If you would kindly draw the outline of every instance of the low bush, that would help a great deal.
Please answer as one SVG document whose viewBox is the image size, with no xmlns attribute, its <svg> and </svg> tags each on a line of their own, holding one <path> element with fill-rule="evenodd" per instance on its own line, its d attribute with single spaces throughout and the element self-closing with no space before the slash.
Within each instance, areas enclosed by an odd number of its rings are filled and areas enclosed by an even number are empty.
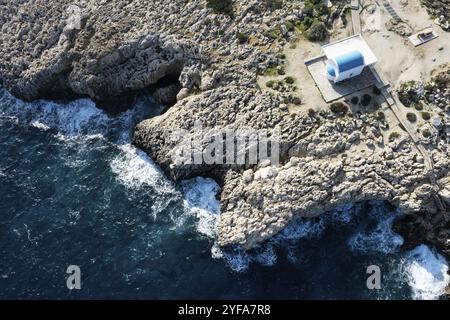
<svg viewBox="0 0 450 320">
<path fill-rule="evenodd" d="M 318 20 L 314 20 L 312 24 L 308 29 L 306 33 L 306 38 L 311 41 L 315 42 L 324 40 L 328 37 L 329 33 L 327 28 L 324 23 Z"/>
<path fill-rule="evenodd" d="M 247 43 L 248 39 L 248 36 L 246 34 L 242 33 L 238 33 L 237 36 L 237 38 L 240 44 L 242 44 Z"/>
<path fill-rule="evenodd" d="M 426 138 L 427 138 L 431 137 L 431 133 L 428 129 L 424 129 L 426 130 L 423 130 L 422 135 Z"/>
<path fill-rule="evenodd" d="M 272 88 L 274 86 L 275 82 L 272 80 L 268 81 L 267 80 L 266 85 L 267 87 Z"/>
<path fill-rule="evenodd" d="M 233 1 L 231 0 L 207 0 L 207 6 L 211 8 L 214 12 L 231 16 L 235 15 L 234 14 Z"/>
<path fill-rule="evenodd" d="M 430 120 L 431 118 L 431 117 L 430 113 L 426 112 L 421 112 L 422 119 L 426 121 Z"/>
<path fill-rule="evenodd" d="M 385 116 L 384 112 L 380 111 L 378 111 L 376 115 L 376 119 L 379 121 L 383 121 L 385 120 Z"/>
<path fill-rule="evenodd" d="M 412 122 L 413 123 L 417 121 L 417 117 L 415 113 L 407 113 L 407 117 L 408 121 Z"/>
<path fill-rule="evenodd" d="M 389 141 L 392 142 L 399 138 L 400 136 L 401 135 L 397 132 L 392 132 L 389 136 Z"/>
<path fill-rule="evenodd" d="M 294 84 L 295 80 L 293 77 L 289 76 L 286 76 L 288 77 L 284 77 L 286 78 L 284 79 L 287 84 Z"/>
<path fill-rule="evenodd" d="M 348 106 L 345 104 L 341 102 L 335 102 L 330 105 L 330 110 L 334 113 L 340 114 L 344 114 L 348 112 Z"/>
</svg>

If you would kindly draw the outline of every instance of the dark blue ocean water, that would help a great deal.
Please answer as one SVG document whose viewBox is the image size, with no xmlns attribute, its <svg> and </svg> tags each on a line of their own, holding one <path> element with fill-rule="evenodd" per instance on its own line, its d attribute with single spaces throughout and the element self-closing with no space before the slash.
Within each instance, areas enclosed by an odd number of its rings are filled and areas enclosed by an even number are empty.
<svg viewBox="0 0 450 320">
<path fill-rule="evenodd" d="M 438 298 L 448 281 L 446 262 L 430 248 L 421 246 L 410 252 L 399 251 L 402 239 L 391 231 L 390 226 L 399 213 L 382 203 L 349 205 L 314 220 L 299 220 L 291 224 L 279 235 L 249 253 L 237 248 L 222 250 L 215 245 L 214 224 L 220 212 L 215 195 L 219 189 L 213 180 L 201 178 L 175 183 L 167 179 L 147 156 L 130 144 L 133 124 L 157 113 L 159 108 L 151 99 L 141 96 L 133 110 L 111 119 L 87 99 L 65 104 L 45 101 L 23 103 L 0 90 L 0 299 L 11 298 L 124 298 L 167 299 L 181 298 L 256 299 L 307 299 L 366 298 L 383 299 Z M 69 265 L 78 265 L 81 270 L 81 290 L 68 290 L 66 286 L 66 270 Z M 366 268 L 371 265 L 378 265 L 382 273 L 382 290 L 368 290 Z"/>
</svg>

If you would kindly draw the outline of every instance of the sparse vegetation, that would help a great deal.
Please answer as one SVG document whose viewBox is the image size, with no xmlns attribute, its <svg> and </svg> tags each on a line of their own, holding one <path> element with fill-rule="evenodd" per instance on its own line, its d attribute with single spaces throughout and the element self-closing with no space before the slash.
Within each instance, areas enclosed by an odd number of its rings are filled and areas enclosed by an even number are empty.
<svg viewBox="0 0 450 320">
<path fill-rule="evenodd" d="M 400 138 L 400 134 L 397 132 L 392 132 L 389 136 L 389 141 L 392 142 L 399 138 Z"/>
<path fill-rule="evenodd" d="M 413 113 L 409 112 L 408 114 L 407 112 L 407 117 L 408 121 L 412 122 L 413 123 L 417 121 L 417 117 L 415 113 Z"/>
<path fill-rule="evenodd" d="M 280 39 L 281 37 L 281 33 L 279 29 L 278 28 L 274 28 L 269 30 L 265 32 L 264 31 L 264 36 L 273 40 Z"/>
<path fill-rule="evenodd" d="M 273 88 L 275 82 L 272 80 L 266 82 L 266 86 L 269 88 Z"/>
<path fill-rule="evenodd" d="M 419 103 L 416 103 L 414 106 L 417 111 L 422 111 L 423 109 L 423 105 Z"/>
<path fill-rule="evenodd" d="M 431 118 L 431 117 L 430 113 L 426 112 L 421 112 L 422 119 L 426 121 L 430 120 Z"/>
<path fill-rule="evenodd" d="M 277 69 L 277 74 L 280 75 L 285 75 L 285 70 L 284 66 L 278 66 Z"/>
<path fill-rule="evenodd" d="M 385 119 L 385 115 L 383 111 L 378 111 L 376 114 L 376 119 L 379 121 L 384 121 Z"/>
<path fill-rule="evenodd" d="M 422 135 L 426 138 L 427 138 L 431 137 L 431 133 L 428 129 L 424 129 L 426 130 L 423 130 Z"/>
<path fill-rule="evenodd" d="M 265 7 L 270 10 L 273 11 L 279 9 L 281 9 L 283 6 L 283 0 L 265 0 Z"/>
<path fill-rule="evenodd" d="M 229 16 L 233 16 L 234 14 L 233 1 L 231 0 L 207 0 L 207 6 L 211 8 L 215 12 L 220 14 L 224 14 Z"/>
<path fill-rule="evenodd" d="M 267 68 L 264 72 L 264 75 L 267 76 L 275 76 L 279 73 L 278 72 L 276 67 L 271 67 Z"/>
<path fill-rule="evenodd" d="M 335 102 L 330 105 L 330 109 L 333 113 L 340 114 L 346 114 L 348 111 L 348 107 L 345 103 L 338 101 L 339 102 Z"/>
<path fill-rule="evenodd" d="M 286 77 L 285 77 L 284 81 L 288 84 L 293 84 L 295 83 L 295 79 L 293 77 L 289 76 L 288 76 Z"/>
<path fill-rule="evenodd" d="M 246 34 L 242 33 L 238 33 L 237 36 L 237 38 L 240 44 L 243 44 L 248 42 L 248 36 Z"/>
<path fill-rule="evenodd" d="M 287 30 L 291 32 L 295 30 L 295 26 L 292 22 L 288 21 L 285 21 L 284 24 L 287 29 Z"/>
<path fill-rule="evenodd" d="M 308 29 L 306 33 L 306 38 L 311 41 L 316 42 L 325 40 L 328 37 L 329 33 L 327 28 L 324 23 L 318 20 L 314 20 L 312 24 Z"/>
</svg>

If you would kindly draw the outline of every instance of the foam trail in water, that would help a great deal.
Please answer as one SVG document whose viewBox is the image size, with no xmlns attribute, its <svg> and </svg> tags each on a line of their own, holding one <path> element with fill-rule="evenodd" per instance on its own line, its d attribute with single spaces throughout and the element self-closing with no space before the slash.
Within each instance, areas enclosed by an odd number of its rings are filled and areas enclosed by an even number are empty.
<svg viewBox="0 0 450 320">
<path fill-rule="evenodd" d="M 80 99 L 64 103 L 42 100 L 28 103 L 14 97 L 4 89 L 0 89 L 0 117 L 4 119 L 14 119 L 20 124 L 34 127 L 46 131 L 50 129 L 56 130 L 58 137 L 62 140 L 67 140 L 75 137 L 105 136 L 113 132 L 118 134 L 123 142 L 128 142 L 131 138 L 131 131 L 135 122 L 143 116 L 148 108 L 148 101 L 138 100 L 133 109 L 127 111 L 116 117 L 109 117 L 104 111 L 97 108 L 92 100 L 88 99 Z"/>
<path fill-rule="evenodd" d="M 444 294 L 447 286 L 449 285 L 450 277 L 447 273 L 449 268 L 445 259 L 445 258 L 433 251 L 425 245 L 420 245 L 408 253 L 404 262 L 403 269 L 407 277 L 408 283 L 412 290 L 412 299 L 429 300 L 437 299 Z"/>
<path fill-rule="evenodd" d="M 369 219 L 376 221 L 376 226 L 373 228 L 366 228 L 365 230 L 356 232 L 349 240 L 348 244 L 352 251 L 357 251 L 366 252 L 370 251 L 375 252 L 379 252 L 387 254 L 396 252 L 403 243 L 404 241 L 402 237 L 392 231 L 393 221 L 401 215 L 397 211 L 393 212 L 389 210 L 386 210 L 385 206 L 375 204 L 369 212 Z"/>
<path fill-rule="evenodd" d="M 169 191 L 175 192 L 175 189 L 168 180 L 164 181 L 162 172 L 160 170 L 148 156 L 146 153 L 130 144 L 118 145 L 118 147 L 121 152 L 118 156 L 111 161 L 110 165 L 112 172 L 114 172 L 121 183 L 130 188 L 138 188 L 145 185 L 150 186 L 157 186 L 158 191 L 162 189 Z"/>
<path fill-rule="evenodd" d="M 196 225 L 198 232 L 211 238 L 214 238 L 216 234 L 216 225 L 220 210 L 220 204 L 216 197 L 220 189 L 217 183 L 213 180 L 208 178 L 196 177 L 198 178 L 182 181 L 182 187 L 185 197 L 185 205 L 188 211 L 196 216 L 197 220 Z"/>
<path fill-rule="evenodd" d="M 151 207 L 154 219 L 156 219 L 159 213 L 163 211 L 170 203 L 169 199 L 181 199 L 181 195 L 172 182 L 166 178 L 160 169 L 151 159 L 146 153 L 130 144 L 118 145 L 120 152 L 110 163 L 111 170 L 116 176 L 119 181 L 122 185 L 126 186 L 130 195 L 138 195 L 144 192 L 149 188 L 151 189 L 151 194 L 155 195 Z M 179 217 L 171 217 L 173 221 L 177 222 Z"/>
</svg>

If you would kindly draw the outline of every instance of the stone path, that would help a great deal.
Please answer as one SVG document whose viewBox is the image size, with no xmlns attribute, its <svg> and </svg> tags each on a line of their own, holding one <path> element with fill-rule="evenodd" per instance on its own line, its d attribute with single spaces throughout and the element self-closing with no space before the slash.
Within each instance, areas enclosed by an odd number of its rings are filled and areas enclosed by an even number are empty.
<svg viewBox="0 0 450 320">
<path fill-rule="evenodd" d="M 389 86 L 382 86 L 381 91 L 387 102 L 390 108 L 398 120 L 403 126 L 411 138 L 420 154 L 423 156 L 425 165 L 429 175 L 430 181 L 433 185 L 440 189 L 434 170 L 434 163 L 427 151 L 416 134 L 410 123 L 406 121 L 405 107 L 398 98 L 396 94 L 386 88 Z M 353 28 L 356 35 L 358 31 L 361 33 L 361 24 L 359 10 L 352 10 L 352 16 Z M 400 23 L 401 19 L 392 7 L 388 1 L 384 1 L 383 4 L 393 18 Z M 433 196 L 437 205 L 441 211 L 445 211 L 445 206 L 437 193 L 433 195 Z M 382 84 L 387 83 L 382 79 L 384 78 L 380 69 L 375 66 L 372 69 Z"/>
</svg>

